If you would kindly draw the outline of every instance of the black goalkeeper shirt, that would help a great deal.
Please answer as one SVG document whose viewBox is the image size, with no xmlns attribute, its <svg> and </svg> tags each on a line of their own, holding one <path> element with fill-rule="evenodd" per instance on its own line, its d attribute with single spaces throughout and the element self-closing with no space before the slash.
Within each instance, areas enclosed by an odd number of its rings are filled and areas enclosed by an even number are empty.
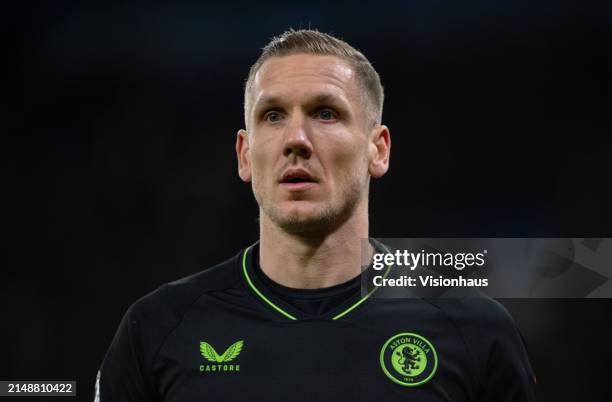
<svg viewBox="0 0 612 402">
<path fill-rule="evenodd" d="M 272 295 L 285 303 L 290 305 L 301 313 L 304 318 L 308 317 L 311 318 L 322 315 L 341 305 L 351 298 L 356 294 L 360 292 L 361 282 L 361 277 L 360 275 L 346 282 L 331 287 L 316 289 L 299 289 L 286 287 L 275 282 L 266 275 L 262 270 L 259 264 L 258 248 L 254 247 L 252 256 L 254 276 L 260 281 L 263 293 Z"/>
<path fill-rule="evenodd" d="M 377 299 L 361 294 L 358 279 L 319 292 L 297 291 L 297 295 L 314 296 L 315 303 L 291 300 L 292 290 L 286 292 L 257 269 L 256 243 L 224 263 L 178 281 L 167 284 L 136 302 L 128 309 L 101 366 L 96 393 L 100 401 L 170 401 L 174 402 L 241 401 L 454 401 L 534 401 L 534 378 L 520 333 L 504 308 L 492 299 Z M 331 296 L 333 302 L 327 303 L 321 295 Z"/>
</svg>

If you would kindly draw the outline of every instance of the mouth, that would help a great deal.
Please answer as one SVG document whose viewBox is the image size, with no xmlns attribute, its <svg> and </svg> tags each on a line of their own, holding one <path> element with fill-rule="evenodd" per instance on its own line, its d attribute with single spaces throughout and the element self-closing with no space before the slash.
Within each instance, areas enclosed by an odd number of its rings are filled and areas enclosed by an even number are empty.
<svg viewBox="0 0 612 402">
<path fill-rule="evenodd" d="M 280 185 L 284 187 L 291 190 L 300 191 L 304 190 L 316 184 L 317 180 L 308 172 L 302 169 L 290 169 L 284 173 L 279 181 Z"/>
</svg>

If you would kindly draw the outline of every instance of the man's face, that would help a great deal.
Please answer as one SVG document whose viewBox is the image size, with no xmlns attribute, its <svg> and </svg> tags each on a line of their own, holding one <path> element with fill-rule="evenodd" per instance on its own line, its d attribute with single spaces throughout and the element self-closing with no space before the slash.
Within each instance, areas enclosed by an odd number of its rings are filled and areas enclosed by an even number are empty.
<svg viewBox="0 0 612 402">
<path fill-rule="evenodd" d="M 347 219 L 361 202 L 367 203 L 369 179 L 371 174 L 378 176 L 385 173 L 371 166 L 378 150 L 376 143 L 381 127 L 385 130 L 388 145 L 388 132 L 382 125 L 375 129 L 369 126 L 360 87 L 357 83 L 354 70 L 342 59 L 332 56 L 298 54 L 284 57 L 274 57 L 266 61 L 255 76 L 248 104 L 247 114 L 249 133 L 240 130 L 236 146 L 239 162 L 239 174 L 244 181 L 252 181 L 253 190 L 259 206 L 271 221 L 287 231 L 296 233 L 320 230 Z"/>
</svg>

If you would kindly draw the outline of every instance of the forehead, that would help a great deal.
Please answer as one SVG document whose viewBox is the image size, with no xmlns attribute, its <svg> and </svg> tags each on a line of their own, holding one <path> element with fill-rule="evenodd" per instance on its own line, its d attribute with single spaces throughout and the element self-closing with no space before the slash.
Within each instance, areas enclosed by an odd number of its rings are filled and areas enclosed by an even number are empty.
<svg viewBox="0 0 612 402">
<path fill-rule="evenodd" d="M 351 99 L 356 96 L 355 71 L 347 62 L 336 56 L 300 54 L 272 58 L 265 62 L 255 75 L 251 94 L 255 103 L 262 99 L 273 97 L 290 97 L 307 93 L 318 95 L 325 93 L 335 96 Z"/>
</svg>

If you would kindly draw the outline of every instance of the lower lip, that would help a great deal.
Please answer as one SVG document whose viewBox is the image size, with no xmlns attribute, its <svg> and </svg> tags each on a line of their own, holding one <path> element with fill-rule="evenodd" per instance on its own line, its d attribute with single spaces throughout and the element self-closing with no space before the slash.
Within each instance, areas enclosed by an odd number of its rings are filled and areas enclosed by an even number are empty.
<svg viewBox="0 0 612 402">
<path fill-rule="evenodd" d="M 281 183 L 281 187 L 289 191 L 304 191 L 309 189 L 315 186 L 316 182 L 300 182 L 296 183 Z"/>
</svg>

